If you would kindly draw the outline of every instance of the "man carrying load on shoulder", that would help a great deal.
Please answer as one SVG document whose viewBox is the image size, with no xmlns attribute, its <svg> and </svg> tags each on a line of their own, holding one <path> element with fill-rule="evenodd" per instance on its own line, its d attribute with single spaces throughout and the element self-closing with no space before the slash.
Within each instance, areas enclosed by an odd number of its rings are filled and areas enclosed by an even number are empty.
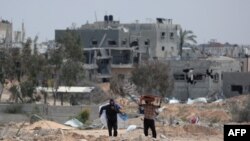
<svg viewBox="0 0 250 141">
<path fill-rule="evenodd" d="M 155 100 L 154 97 L 152 97 L 144 96 L 143 98 L 142 96 L 139 102 L 139 106 L 143 107 L 144 111 L 144 132 L 145 136 L 148 136 L 148 129 L 150 128 L 152 132 L 152 135 L 155 139 L 157 135 L 157 133 L 156 135 L 155 122 L 154 120 L 156 116 L 156 111 L 161 105 L 161 100 L 159 106 L 153 105 L 153 101 Z M 145 102 L 145 104 L 142 104 L 143 99 Z"/>
</svg>

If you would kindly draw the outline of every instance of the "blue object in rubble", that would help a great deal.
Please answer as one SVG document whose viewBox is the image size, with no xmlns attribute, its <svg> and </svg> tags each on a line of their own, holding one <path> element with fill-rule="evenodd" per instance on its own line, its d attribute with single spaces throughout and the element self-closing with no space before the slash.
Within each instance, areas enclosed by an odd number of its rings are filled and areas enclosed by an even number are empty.
<svg viewBox="0 0 250 141">
<path fill-rule="evenodd" d="M 128 120 L 128 115 L 125 113 L 121 114 L 118 114 L 121 119 L 125 121 Z"/>
</svg>

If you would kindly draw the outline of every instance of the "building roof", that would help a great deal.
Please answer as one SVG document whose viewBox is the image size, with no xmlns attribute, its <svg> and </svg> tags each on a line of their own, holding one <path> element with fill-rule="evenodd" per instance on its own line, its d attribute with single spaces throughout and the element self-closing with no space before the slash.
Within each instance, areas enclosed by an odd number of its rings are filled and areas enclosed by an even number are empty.
<svg viewBox="0 0 250 141">
<path fill-rule="evenodd" d="M 65 86 L 59 86 L 57 90 L 57 92 L 77 93 L 88 93 L 92 92 L 92 90 L 96 87 L 75 87 L 71 86 L 73 87 Z M 42 90 L 46 92 L 55 92 L 55 88 L 49 87 L 37 87 L 37 89 L 36 87 L 37 91 L 42 91 Z"/>
</svg>

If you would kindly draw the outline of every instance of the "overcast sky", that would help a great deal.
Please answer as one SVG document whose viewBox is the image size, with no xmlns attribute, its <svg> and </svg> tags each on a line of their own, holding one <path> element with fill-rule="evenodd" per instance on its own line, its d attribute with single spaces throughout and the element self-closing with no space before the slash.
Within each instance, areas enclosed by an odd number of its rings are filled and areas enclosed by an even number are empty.
<svg viewBox="0 0 250 141">
<path fill-rule="evenodd" d="M 103 20 L 103 16 L 106 14 L 113 14 L 115 20 L 120 20 L 121 23 L 127 23 L 134 22 L 138 19 L 140 23 L 145 22 L 152 22 L 158 17 L 169 18 L 173 19 L 173 23 L 180 24 L 185 29 L 192 30 L 197 37 L 198 44 L 207 42 L 211 39 L 215 39 L 223 43 L 227 42 L 241 44 L 250 44 L 250 0 L 0 0 L 0 18 L 14 22 L 13 23 L 14 30 L 21 30 L 21 26 L 22 20 L 25 24 L 26 32 L 26 36 L 34 37 L 37 33 L 39 36 L 39 42 L 54 39 L 55 29 L 64 29 L 74 23 L 78 26 L 86 23 L 86 21 L 91 23 L 95 21 L 95 12 L 96 14 L 97 20 Z"/>
</svg>

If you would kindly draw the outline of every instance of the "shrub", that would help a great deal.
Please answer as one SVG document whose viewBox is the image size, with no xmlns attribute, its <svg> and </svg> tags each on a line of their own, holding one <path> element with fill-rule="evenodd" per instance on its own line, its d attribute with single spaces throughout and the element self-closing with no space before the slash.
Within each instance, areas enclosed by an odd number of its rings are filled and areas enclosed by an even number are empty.
<svg viewBox="0 0 250 141">
<path fill-rule="evenodd" d="M 89 111 L 90 110 L 84 110 L 80 112 L 76 118 L 83 123 L 85 123 L 89 118 L 89 114 L 90 116 Z"/>
<path fill-rule="evenodd" d="M 244 102 L 242 106 L 238 105 L 236 102 L 231 104 L 230 109 L 230 111 L 232 115 L 232 120 L 238 122 L 249 122 L 250 120 L 250 95 L 245 102 Z"/>
</svg>

